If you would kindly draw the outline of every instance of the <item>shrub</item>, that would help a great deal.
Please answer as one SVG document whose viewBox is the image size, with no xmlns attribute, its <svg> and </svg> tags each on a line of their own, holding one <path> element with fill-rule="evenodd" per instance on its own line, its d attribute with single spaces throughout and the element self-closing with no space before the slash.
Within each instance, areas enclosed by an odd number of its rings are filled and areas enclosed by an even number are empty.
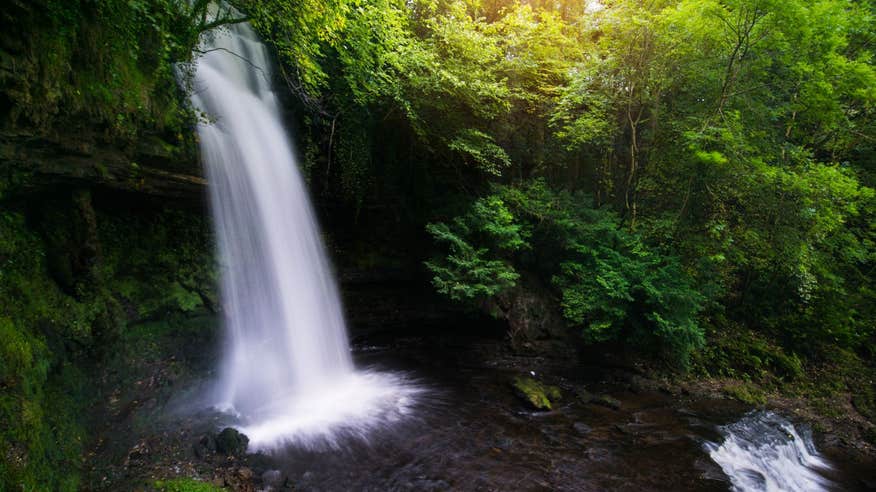
<svg viewBox="0 0 876 492">
<path fill-rule="evenodd" d="M 466 301 L 489 299 L 514 287 L 523 270 L 548 278 L 560 300 L 563 315 L 569 324 L 580 328 L 585 339 L 590 342 L 621 340 L 644 349 L 656 345 L 660 352 L 685 366 L 691 351 L 702 345 L 703 334 L 696 320 L 703 300 L 677 258 L 645 243 L 642 237 L 623 228 L 616 214 L 593 206 L 588 195 L 550 189 L 543 181 L 537 180 L 518 187 L 495 186 L 492 194 L 475 201 L 466 213 L 446 223 L 430 223 L 426 229 L 445 250 L 445 255 L 426 262 L 437 290 L 455 300 Z"/>
</svg>

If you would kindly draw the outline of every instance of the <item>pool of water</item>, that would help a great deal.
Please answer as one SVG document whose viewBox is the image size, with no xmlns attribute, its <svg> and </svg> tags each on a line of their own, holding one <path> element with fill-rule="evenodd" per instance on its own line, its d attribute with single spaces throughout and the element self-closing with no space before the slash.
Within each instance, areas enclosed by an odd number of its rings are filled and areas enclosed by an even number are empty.
<svg viewBox="0 0 876 492">
<path fill-rule="evenodd" d="M 740 486 L 708 452 L 727 439 L 727 427 L 747 417 L 748 406 L 728 400 L 708 400 L 637 388 L 600 371 L 495 351 L 492 343 L 409 340 L 393 346 L 357 346 L 357 365 L 404 373 L 427 389 L 422 393 L 406 418 L 367 436 L 350 436 L 342 448 L 306 449 L 291 447 L 273 455 L 259 458 L 262 466 L 298 489 L 307 490 L 685 490 L 792 490 Z M 514 396 L 508 383 L 517 374 L 530 371 L 563 389 L 563 401 L 550 412 L 533 412 Z M 838 464 L 825 471 L 824 486 L 838 490 L 866 490 L 866 479 Z M 591 402 L 584 395 L 607 394 L 621 402 L 619 408 Z"/>
<path fill-rule="evenodd" d="M 220 455 L 198 456 L 196 443 L 206 434 L 235 423 L 217 412 L 204 412 L 197 402 L 198 388 L 214 378 L 214 355 L 200 348 L 210 344 L 208 340 L 167 341 L 167 346 L 180 348 L 142 366 L 145 371 L 123 386 L 110 378 L 106 409 L 97 409 L 94 442 L 90 446 L 86 490 L 132 490 L 154 481 L 156 477 L 189 476 L 211 481 L 245 466 L 261 490 L 349 491 L 427 490 L 558 490 L 562 491 L 619 490 L 783 490 L 767 486 L 771 454 L 755 452 L 766 441 L 791 471 L 794 460 L 816 458 L 828 466 L 807 463 L 816 483 L 828 490 L 871 490 L 876 481 L 876 464 L 858 462 L 856 455 L 839 447 L 820 449 L 818 435 L 811 441 L 812 449 L 797 440 L 808 438 L 807 428 L 778 416 L 767 419 L 765 432 L 749 406 L 734 401 L 671 393 L 640 382 L 628 370 L 606 369 L 604 363 L 587 366 L 581 356 L 558 360 L 513 354 L 499 338 L 470 337 L 457 333 L 431 335 L 394 333 L 356 338 L 353 354 L 357 367 L 400 378 L 417 391 L 405 405 L 405 411 L 380 415 L 380 426 L 352 426 L 350 432 L 340 429 L 321 445 L 313 439 L 232 461 Z M 549 412 L 534 412 L 515 396 L 509 383 L 517 375 L 530 374 L 562 389 L 562 401 Z M 310 414 L 333 413 L 331 401 L 313 403 Z M 189 380 L 173 376 L 178 365 L 188 366 Z M 617 400 L 606 399 L 600 404 L 593 400 L 603 394 Z"/>
</svg>

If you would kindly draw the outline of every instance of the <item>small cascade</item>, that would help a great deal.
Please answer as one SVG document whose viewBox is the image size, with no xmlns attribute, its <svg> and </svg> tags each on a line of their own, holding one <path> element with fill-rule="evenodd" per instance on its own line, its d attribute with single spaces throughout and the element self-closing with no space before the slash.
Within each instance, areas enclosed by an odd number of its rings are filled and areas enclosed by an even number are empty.
<svg viewBox="0 0 876 492">
<path fill-rule="evenodd" d="M 770 411 L 756 411 L 748 414 L 739 421 L 719 428 L 725 440 L 721 443 L 706 443 L 706 449 L 712 458 L 730 479 L 733 489 L 737 491 L 801 491 L 811 492 L 831 489 L 832 483 L 819 472 L 831 469 L 830 464 L 816 452 L 811 433 L 799 431 L 786 419 Z"/>
</svg>

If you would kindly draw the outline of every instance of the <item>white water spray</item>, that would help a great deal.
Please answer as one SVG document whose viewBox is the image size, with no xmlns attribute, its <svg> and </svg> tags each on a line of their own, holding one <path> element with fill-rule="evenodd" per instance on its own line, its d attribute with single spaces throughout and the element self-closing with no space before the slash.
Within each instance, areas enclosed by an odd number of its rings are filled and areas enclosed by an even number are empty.
<svg viewBox="0 0 876 492">
<path fill-rule="evenodd" d="M 809 433 L 801 433 L 787 420 L 772 412 L 752 412 L 738 422 L 719 428 L 725 439 L 723 443 L 707 443 L 706 448 L 713 460 L 718 463 L 729 478 L 735 491 L 776 491 L 813 492 L 831 489 L 832 483 L 819 472 L 831 469 L 830 464 L 818 454 Z"/>
<path fill-rule="evenodd" d="M 269 450 L 290 442 L 310 446 L 325 442 L 337 446 L 337 436 L 351 433 L 360 435 L 407 412 L 418 390 L 395 375 L 354 370 L 338 293 L 304 183 L 298 171 L 291 142 L 281 122 L 280 106 L 271 85 L 271 64 L 268 51 L 249 26 L 241 23 L 205 39 L 195 66 L 191 102 L 209 120 L 198 124 L 201 152 L 208 180 L 222 270 L 222 298 L 228 342 L 217 391 L 216 406 L 240 417 L 241 429 L 249 435 L 251 450 Z"/>
</svg>

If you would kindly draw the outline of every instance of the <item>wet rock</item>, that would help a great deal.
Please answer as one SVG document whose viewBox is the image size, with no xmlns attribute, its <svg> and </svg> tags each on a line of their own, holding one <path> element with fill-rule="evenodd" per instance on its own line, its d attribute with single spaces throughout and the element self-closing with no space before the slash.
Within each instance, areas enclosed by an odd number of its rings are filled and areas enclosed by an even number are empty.
<svg viewBox="0 0 876 492">
<path fill-rule="evenodd" d="M 598 462 L 603 462 L 608 461 L 611 457 L 611 452 L 606 449 L 600 448 L 590 448 L 585 451 L 585 456 L 587 460 Z"/>
<path fill-rule="evenodd" d="M 859 481 L 863 490 L 876 490 L 876 479 L 870 480 L 872 479 L 863 478 Z"/>
<path fill-rule="evenodd" d="M 524 275 L 517 287 L 501 295 L 498 304 L 504 307 L 493 310 L 508 321 L 510 339 L 515 350 L 519 352 L 550 353 L 560 354 L 575 345 L 563 342 L 568 340 L 570 331 L 566 329 L 559 306 L 551 292 L 538 279 Z"/>
<path fill-rule="evenodd" d="M 586 435 L 592 433 L 592 427 L 582 422 L 575 422 L 572 427 L 579 435 Z"/>
<path fill-rule="evenodd" d="M 681 391 L 679 387 L 666 384 L 659 386 L 659 391 L 667 395 L 676 397 L 681 395 Z"/>
<path fill-rule="evenodd" d="M 703 480 L 715 481 L 727 483 L 728 481 L 727 476 L 717 464 L 710 459 L 698 458 L 693 465 L 695 469 L 701 472 L 700 477 Z"/>
<path fill-rule="evenodd" d="M 635 434 L 634 430 L 630 428 L 628 424 L 616 424 L 612 426 L 614 427 L 613 428 L 620 433 L 626 435 L 633 435 Z"/>
<path fill-rule="evenodd" d="M 179 148 L 174 158 L 156 155 L 148 149 L 129 149 L 127 144 L 94 145 L 84 144 L 83 139 L 91 140 L 91 134 L 76 131 L 76 140 L 59 136 L 46 137 L 33 134 L 0 134 L 0 169 L 29 170 L 29 176 L 24 186 L 18 187 L 15 193 L 54 192 L 60 188 L 80 185 L 84 183 L 98 185 L 110 189 L 190 203 L 200 203 L 208 181 L 202 176 L 197 163 L 197 154 L 186 149 Z M 133 167 L 132 162 L 140 163 Z"/>
<path fill-rule="evenodd" d="M 681 415 L 689 417 L 698 417 L 698 414 L 694 411 L 690 409 L 683 407 L 676 409 L 676 412 Z"/>
<path fill-rule="evenodd" d="M 203 435 L 193 446 L 193 451 L 195 456 L 199 459 L 203 460 L 210 454 L 216 452 L 216 436 L 213 432 Z"/>
<path fill-rule="evenodd" d="M 585 404 L 590 403 L 594 399 L 594 395 L 585 389 L 581 388 L 576 390 L 576 397 L 578 401 Z"/>
<path fill-rule="evenodd" d="M 193 446 L 193 452 L 196 458 L 200 460 L 204 460 L 207 456 L 206 448 L 205 448 L 199 443 L 195 443 Z"/>
<path fill-rule="evenodd" d="M 269 470 L 262 473 L 261 478 L 262 484 L 265 486 L 275 488 L 279 487 L 283 481 L 281 473 L 279 470 L 273 469 L 275 470 Z"/>
<path fill-rule="evenodd" d="M 514 447 L 514 440 L 510 438 L 504 437 L 506 438 L 500 438 L 496 440 L 493 447 L 503 451 L 508 451 Z"/>
<path fill-rule="evenodd" d="M 426 491 L 439 491 L 450 490 L 450 484 L 443 480 L 437 479 L 433 479 L 423 476 L 418 476 L 413 480 L 406 482 L 402 487 L 407 490 Z"/>
<path fill-rule="evenodd" d="M 533 408 L 539 410 L 552 410 L 552 404 L 558 402 L 561 398 L 561 393 L 559 387 L 546 385 L 531 377 L 518 377 L 514 379 L 512 385 L 516 395 Z"/>
<path fill-rule="evenodd" d="M 621 407 L 621 402 L 617 399 L 608 395 L 600 395 L 593 398 L 591 402 L 595 404 L 603 406 L 615 410 L 619 410 Z"/>
<path fill-rule="evenodd" d="M 251 469 L 247 467 L 242 467 L 240 468 L 228 468 L 224 469 L 224 475 L 222 478 L 226 488 L 236 492 L 256 492 L 256 485 L 253 479 L 253 473 Z"/>
<path fill-rule="evenodd" d="M 221 453 L 230 456 L 245 454 L 249 440 L 247 436 L 230 427 L 224 429 L 216 436 L 215 441 L 216 450 Z"/>
<path fill-rule="evenodd" d="M 629 383 L 630 391 L 638 394 L 646 391 L 653 385 L 650 381 L 643 377 L 636 375 L 632 375 L 629 379 Z"/>
<path fill-rule="evenodd" d="M 146 441 L 140 441 L 130 449 L 124 462 L 124 466 L 134 468 L 145 465 L 146 461 L 151 453 L 149 445 Z"/>
<path fill-rule="evenodd" d="M 544 440 L 544 443 L 550 446 L 561 446 L 565 444 L 568 438 L 567 429 L 559 429 L 553 426 L 545 426 L 541 427 L 540 431 Z"/>
</svg>

